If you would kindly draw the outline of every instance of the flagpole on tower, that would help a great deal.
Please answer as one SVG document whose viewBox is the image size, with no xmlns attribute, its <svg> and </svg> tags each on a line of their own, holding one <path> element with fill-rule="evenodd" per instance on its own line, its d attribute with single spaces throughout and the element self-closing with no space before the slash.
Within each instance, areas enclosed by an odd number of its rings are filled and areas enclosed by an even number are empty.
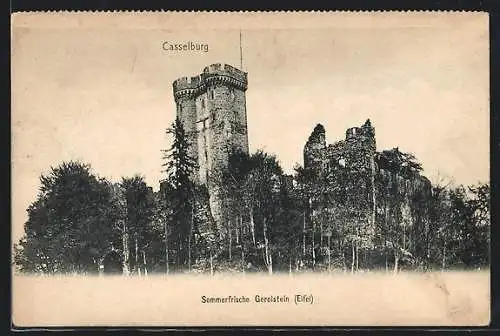
<svg viewBox="0 0 500 336">
<path fill-rule="evenodd" d="M 241 28 L 239 32 L 240 44 L 240 70 L 243 71 L 243 65 L 242 48 L 242 37 Z"/>
</svg>

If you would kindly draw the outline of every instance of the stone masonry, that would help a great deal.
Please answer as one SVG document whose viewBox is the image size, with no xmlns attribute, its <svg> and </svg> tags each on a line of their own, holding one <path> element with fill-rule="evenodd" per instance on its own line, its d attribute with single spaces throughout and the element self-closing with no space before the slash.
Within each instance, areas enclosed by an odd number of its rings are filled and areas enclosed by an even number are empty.
<svg viewBox="0 0 500 336">
<path fill-rule="evenodd" d="M 334 167 L 343 167 L 346 172 L 351 175 L 350 195 L 351 203 L 363 205 L 361 208 L 356 209 L 359 213 L 359 220 L 373 227 L 375 219 L 375 197 L 373 188 L 376 171 L 375 162 L 376 148 L 375 131 L 369 119 L 360 127 L 352 127 L 346 130 L 345 139 L 331 144 L 326 144 L 325 130 L 322 124 L 317 124 L 310 136 L 304 147 L 303 155 L 304 161 L 304 168 L 313 171 L 317 175 L 325 174 Z M 354 198 L 359 197 L 364 200 Z"/>
<path fill-rule="evenodd" d="M 227 166 L 230 152 L 235 149 L 248 153 L 248 140 L 246 107 L 247 73 L 229 65 L 223 64 L 213 64 L 204 68 L 202 73 L 196 76 L 180 78 L 173 82 L 173 92 L 176 104 L 177 114 L 186 132 L 190 146 L 189 153 L 197 164 L 197 168 L 193 174 L 193 180 L 208 187 L 213 215 L 216 222 L 220 222 L 221 210 L 221 200 L 218 196 L 217 185 L 218 170 Z"/>
<path fill-rule="evenodd" d="M 317 124 L 305 145 L 304 150 L 304 168 L 320 169 L 325 168 L 331 164 L 339 164 L 343 166 L 355 168 L 368 173 L 372 171 L 372 166 L 376 150 L 375 131 L 369 119 L 360 127 L 352 127 L 346 130 L 345 140 L 341 140 L 331 144 L 326 144 L 325 130 L 322 124 Z"/>
</svg>

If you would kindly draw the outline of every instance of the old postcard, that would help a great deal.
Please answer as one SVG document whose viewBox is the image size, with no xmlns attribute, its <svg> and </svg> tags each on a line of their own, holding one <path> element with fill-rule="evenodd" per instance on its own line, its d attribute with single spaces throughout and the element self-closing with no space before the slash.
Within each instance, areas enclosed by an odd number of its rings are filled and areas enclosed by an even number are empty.
<svg viewBox="0 0 500 336">
<path fill-rule="evenodd" d="M 490 318 L 489 38 L 487 12 L 249 12 L 243 13 L 191 12 L 95 13 L 85 12 L 31 13 L 12 15 L 12 234 L 13 324 L 20 327 L 115 326 L 467 326 L 488 325 Z"/>
</svg>

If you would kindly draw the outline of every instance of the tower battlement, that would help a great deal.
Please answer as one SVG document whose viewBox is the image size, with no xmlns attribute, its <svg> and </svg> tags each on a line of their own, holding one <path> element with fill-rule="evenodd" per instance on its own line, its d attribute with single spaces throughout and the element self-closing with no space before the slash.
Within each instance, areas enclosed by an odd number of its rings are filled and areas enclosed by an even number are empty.
<svg viewBox="0 0 500 336">
<path fill-rule="evenodd" d="M 361 135 L 362 131 L 363 130 L 359 127 L 351 127 L 346 130 L 346 139 L 352 139 L 360 135 Z"/>
<path fill-rule="evenodd" d="M 238 85 L 246 89 L 248 82 L 247 73 L 240 70 L 232 66 L 226 64 L 222 64 L 218 63 L 219 64 L 213 64 L 204 68 L 203 73 L 205 80 L 216 77 L 220 76 L 227 77 L 228 82 L 233 82 L 234 85 Z"/>
<path fill-rule="evenodd" d="M 176 100 L 181 97 L 184 96 L 194 97 L 205 92 L 208 86 L 220 83 L 237 88 L 241 90 L 246 91 L 248 83 L 247 73 L 227 64 L 215 63 L 204 68 L 202 73 L 196 76 L 190 77 L 181 77 L 173 82 L 173 93 Z"/>
<path fill-rule="evenodd" d="M 173 86 L 174 94 L 179 91 L 192 89 L 193 90 L 198 88 L 202 82 L 201 76 L 199 74 L 198 76 L 190 77 L 182 77 L 178 79 L 173 82 Z"/>
</svg>

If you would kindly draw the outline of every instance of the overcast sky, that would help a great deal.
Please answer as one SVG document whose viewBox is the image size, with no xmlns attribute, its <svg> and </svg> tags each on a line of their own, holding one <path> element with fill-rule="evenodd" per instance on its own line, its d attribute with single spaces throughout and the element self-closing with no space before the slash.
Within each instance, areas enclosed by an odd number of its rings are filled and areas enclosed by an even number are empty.
<svg viewBox="0 0 500 336">
<path fill-rule="evenodd" d="M 369 117 L 375 129 L 378 150 L 396 147 L 414 154 L 422 162 L 425 175 L 434 181 L 438 175 L 466 184 L 489 180 L 489 61 L 487 21 L 482 18 L 443 24 L 434 18 L 418 25 L 391 25 L 375 20 L 368 25 L 306 29 L 242 29 L 243 69 L 248 73 L 247 108 L 250 151 L 261 149 L 276 154 L 285 170 L 290 173 L 295 163 L 302 163 L 302 147 L 316 123 L 323 123 L 329 144 L 343 138 L 347 127 L 360 125 Z M 13 234 L 15 239 L 20 236 L 27 206 L 34 201 L 39 187 L 39 176 L 64 160 L 79 160 L 91 164 L 95 172 L 114 181 L 139 172 L 156 191 L 161 177 L 161 150 L 170 146 L 164 131 L 176 116 L 171 83 L 179 77 L 198 75 L 207 64 L 226 63 L 240 67 L 239 30 L 216 30 L 205 29 L 188 31 L 158 26 L 149 29 L 55 28 L 33 29 L 19 28 L 13 31 L 13 94 L 12 99 L 13 157 Z M 208 52 L 171 52 L 162 50 L 163 41 L 174 43 L 195 42 L 208 44 Z"/>
</svg>

